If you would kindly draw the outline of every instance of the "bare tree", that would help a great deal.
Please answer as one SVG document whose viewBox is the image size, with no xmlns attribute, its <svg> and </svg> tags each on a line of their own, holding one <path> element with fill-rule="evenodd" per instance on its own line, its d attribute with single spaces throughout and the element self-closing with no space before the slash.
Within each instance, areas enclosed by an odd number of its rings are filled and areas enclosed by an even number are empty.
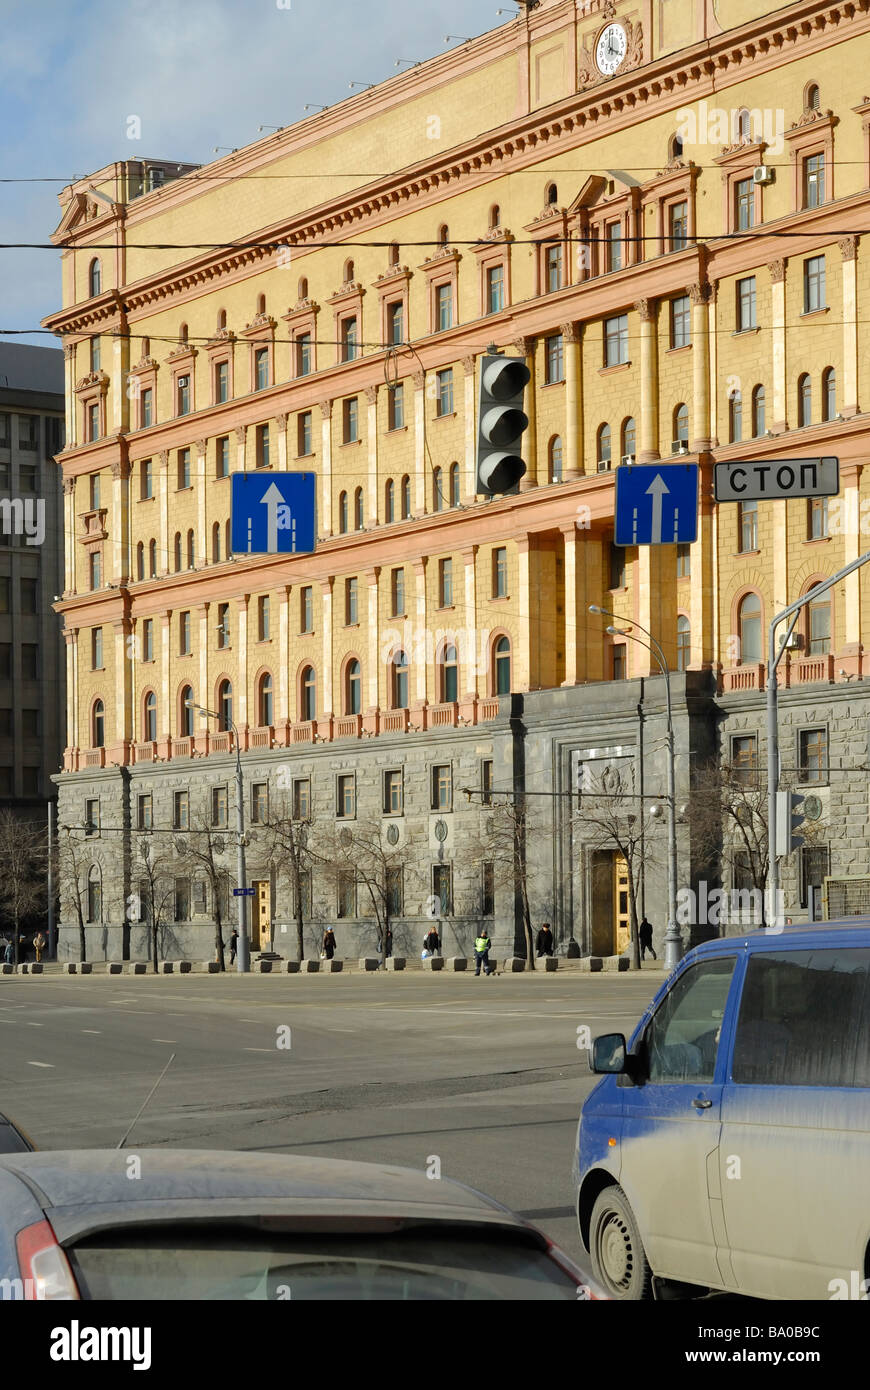
<svg viewBox="0 0 870 1390">
<path fill-rule="evenodd" d="M 151 959 L 154 973 L 158 972 L 160 937 L 167 924 L 175 919 L 175 892 L 174 873 L 178 862 L 165 854 L 155 853 L 152 841 L 144 835 L 137 844 L 137 872 L 146 892 L 138 894 L 141 912 L 150 929 Z"/>
<path fill-rule="evenodd" d="M 0 877 L 0 904 L 12 921 L 14 932 L 14 959 L 16 966 L 20 961 L 19 940 L 22 920 L 31 914 L 41 910 L 46 900 L 46 880 L 47 846 L 44 832 L 30 821 L 7 808 L 0 812 L 0 863 L 2 870 Z"/>
<path fill-rule="evenodd" d="M 413 864 L 413 838 L 406 832 L 402 843 L 390 845 L 387 839 L 383 821 L 377 817 L 369 817 L 317 836 L 316 847 L 308 849 L 321 864 L 327 865 L 335 875 L 352 872 L 365 891 L 375 918 L 379 952 L 384 960 L 394 911 L 395 874 Z"/>
<path fill-rule="evenodd" d="M 175 843 L 176 851 L 187 866 L 196 868 L 203 873 L 208 884 L 213 905 L 216 959 L 222 972 L 226 970 L 223 934 L 223 907 L 224 895 L 228 898 L 229 870 L 220 862 L 228 847 L 228 837 L 225 832 L 216 830 L 209 824 L 206 816 L 201 816 L 186 838 L 178 837 Z"/>
<path fill-rule="evenodd" d="M 291 797 L 283 792 L 272 801 L 261 825 L 265 836 L 268 861 L 280 872 L 286 870 L 293 894 L 297 941 L 296 946 L 298 961 L 304 960 L 304 901 L 303 884 L 316 857 L 309 846 L 311 828 L 309 819 L 294 817 Z"/>
<path fill-rule="evenodd" d="M 68 909 L 74 914 L 79 929 L 79 962 L 86 962 L 86 916 L 89 858 L 84 845 L 72 826 L 60 826 L 58 836 L 58 876 L 61 910 Z"/>
<path fill-rule="evenodd" d="M 529 892 L 529 875 L 526 851 L 527 817 L 526 797 L 521 794 L 501 794 L 494 792 L 492 804 L 486 808 L 487 814 L 482 818 L 480 834 L 468 841 L 473 863 L 490 862 L 493 866 L 493 887 L 500 886 L 512 893 L 516 916 L 517 910 L 522 924 L 526 963 L 530 970 L 536 969 Z"/>
</svg>

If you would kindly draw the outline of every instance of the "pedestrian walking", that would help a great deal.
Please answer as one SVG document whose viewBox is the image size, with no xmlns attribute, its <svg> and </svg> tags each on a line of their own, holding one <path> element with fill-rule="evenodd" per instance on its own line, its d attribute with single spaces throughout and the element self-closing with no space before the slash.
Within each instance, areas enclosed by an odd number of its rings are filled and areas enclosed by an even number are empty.
<svg viewBox="0 0 870 1390">
<path fill-rule="evenodd" d="M 475 975 L 479 977 L 482 965 L 486 976 L 494 973 L 494 967 L 489 964 L 489 951 L 491 947 L 491 940 L 487 932 L 482 929 L 474 942 L 475 964 Z"/>
<path fill-rule="evenodd" d="M 440 953 L 441 946 L 439 934 L 435 926 L 433 925 L 424 939 L 423 946 L 430 956 L 434 956 Z"/>
<path fill-rule="evenodd" d="M 537 935 L 536 942 L 536 953 L 538 957 L 547 956 L 552 956 L 554 953 L 554 943 L 552 934 L 549 923 L 544 922 Z"/>
<path fill-rule="evenodd" d="M 324 932 L 322 942 L 321 959 L 332 960 L 335 954 L 336 948 L 336 941 L 334 933 L 331 928 L 327 928 Z"/>
<path fill-rule="evenodd" d="M 36 963 L 41 962 L 41 954 L 46 944 L 46 939 L 44 934 L 41 930 L 33 937 L 33 945 L 35 953 Z"/>
<path fill-rule="evenodd" d="M 657 960 L 657 956 L 652 944 L 653 936 L 653 928 L 644 915 L 638 930 L 641 953 L 641 960 L 645 959 L 645 954 L 648 949 L 654 960 Z"/>
<path fill-rule="evenodd" d="M 393 938 L 392 930 L 388 927 L 385 934 L 384 942 L 385 958 L 389 958 L 392 956 Z"/>
<path fill-rule="evenodd" d="M 238 931 L 235 927 L 231 933 L 230 942 L 230 964 L 232 965 L 236 959 L 238 943 Z"/>
</svg>

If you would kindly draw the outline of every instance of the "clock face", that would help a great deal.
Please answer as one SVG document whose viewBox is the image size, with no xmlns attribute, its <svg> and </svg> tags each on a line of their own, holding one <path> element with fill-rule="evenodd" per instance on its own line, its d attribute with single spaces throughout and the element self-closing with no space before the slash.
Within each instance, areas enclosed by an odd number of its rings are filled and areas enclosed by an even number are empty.
<svg viewBox="0 0 870 1390">
<path fill-rule="evenodd" d="M 597 42 L 595 52 L 596 62 L 600 72 L 606 76 L 612 75 L 618 68 L 626 55 L 627 47 L 627 40 L 626 31 L 620 23 L 610 23 L 603 30 Z"/>
</svg>

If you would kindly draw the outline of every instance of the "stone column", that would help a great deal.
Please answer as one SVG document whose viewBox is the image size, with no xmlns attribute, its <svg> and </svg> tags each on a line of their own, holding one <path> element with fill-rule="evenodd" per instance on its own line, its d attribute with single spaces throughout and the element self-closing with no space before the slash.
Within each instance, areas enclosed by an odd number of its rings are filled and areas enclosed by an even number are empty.
<svg viewBox="0 0 870 1390">
<path fill-rule="evenodd" d="M 367 416 L 368 477 L 365 502 L 365 514 L 369 528 L 377 526 L 379 506 L 378 499 L 378 443 L 377 410 L 378 386 L 366 387 Z"/>
<path fill-rule="evenodd" d="M 710 448 L 714 432 L 710 416 L 709 309 L 710 285 L 702 282 L 696 282 L 688 287 L 692 306 L 692 344 L 693 398 L 690 449 L 692 453 L 707 452 Z"/>
<path fill-rule="evenodd" d="M 323 629 L 322 652 L 322 663 L 323 671 L 321 684 L 322 694 L 321 708 L 322 712 L 320 717 L 327 721 L 331 721 L 333 714 L 333 593 L 334 577 L 330 576 L 320 582 L 322 601 L 322 623 Z"/>
<path fill-rule="evenodd" d="M 413 662 L 414 672 L 414 691 L 415 707 L 425 708 L 427 699 L 428 637 L 426 580 L 427 560 L 424 556 L 413 562 L 415 578 L 416 631 L 412 635 L 412 642 L 405 647 L 407 659 Z M 420 657 L 421 649 L 423 653 L 422 661 Z"/>
<path fill-rule="evenodd" d="M 125 387 L 130 358 L 130 343 L 127 334 L 127 326 L 125 322 L 120 328 L 114 328 L 112 335 L 112 366 L 111 381 L 112 403 L 112 433 L 117 434 L 130 429 L 130 406 Z"/>
<path fill-rule="evenodd" d="M 236 721 L 243 749 L 247 746 L 248 706 L 248 672 L 247 659 L 248 641 L 247 628 L 249 595 L 244 593 L 236 602 L 238 656 L 237 661 L 237 706 Z M 255 722 L 258 717 L 255 712 Z"/>
<path fill-rule="evenodd" d="M 843 360 L 844 366 L 842 387 L 838 390 L 839 412 L 847 418 L 859 413 L 858 375 L 858 316 L 857 293 L 857 236 L 850 235 L 840 239 L 838 244 L 842 255 L 843 335 Z"/>
<path fill-rule="evenodd" d="M 376 715 L 379 707 L 379 674 L 380 670 L 379 633 L 379 584 L 380 566 L 365 571 L 364 577 L 368 588 L 368 695 L 365 716 L 369 721 Z M 370 722 L 363 725 L 372 732 L 376 732 L 376 727 Z"/>
<path fill-rule="evenodd" d="M 528 428 L 523 437 L 522 454 L 526 462 L 527 469 L 520 482 L 520 491 L 527 491 L 539 485 L 538 462 L 536 381 L 536 339 L 532 337 L 515 339 L 513 345 L 524 361 L 530 372 L 530 380 L 525 392 L 525 409 L 529 422 Z"/>
<path fill-rule="evenodd" d="M 278 693 L 277 722 L 278 726 L 288 724 L 291 720 L 289 696 L 290 640 L 290 607 L 292 587 L 286 584 L 282 589 L 279 607 L 279 630 Z"/>
<path fill-rule="evenodd" d="M 564 471 L 563 475 L 566 480 L 578 478 L 584 471 L 583 446 L 583 414 L 581 360 L 581 328 L 577 323 L 571 322 L 561 325 L 565 357 L 566 393 L 566 412 L 563 460 Z"/>
<path fill-rule="evenodd" d="M 478 545 L 473 545 L 461 550 L 464 568 L 465 629 L 466 633 L 465 650 L 462 661 L 462 673 L 465 683 L 464 700 L 473 702 L 477 699 L 479 692 L 477 604 L 476 565 Z"/>
<path fill-rule="evenodd" d="M 719 407 L 718 372 L 718 358 L 717 309 L 718 283 L 714 281 L 710 285 L 710 294 L 707 306 L 707 335 L 709 368 L 708 387 L 708 397 L 709 401 L 711 446 L 716 448 L 719 444 L 718 429 Z"/>
<path fill-rule="evenodd" d="M 690 669 L 706 669 L 711 667 L 716 659 L 714 636 L 714 569 L 716 558 L 713 540 L 713 506 L 710 483 L 709 469 L 701 469 L 698 528 L 697 540 L 690 547 L 689 613 L 691 632 Z"/>
<path fill-rule="evenodd" d="M 577 529 L 573 523 L 560 528 L 564 544 L 564 635 L 565 657 L 565 678 L 561 683 L 566 686 L 576 685 L 578 679 L 577 660 L 578 655 L 577 628 L 578 607 L 577 602 Z"/>
<path fill-rule="evenodd" d="M 114 661 L 115 667 L 115 738 L 112 742 L 127 744 L 132 738 L 132 703 L 135 656 L 135 642 L 131 640 L 132 633 L 130 621 L 126 619 L 113 624 L 115 639 Z"/>
<path fill-rule="evenodd" d="M 66 648 L 66 746 L 71 749 L 78 747 L 77 726 L 77 715 L 75 681 L 75 647 L 77 639 L 77 629 L 66 629 L 63 634 Z"/>
<path fill-rule="evenodd" d="M 425 392 L 425 372 L 420 371 L 413 373 L 414 397 L 414 454 L 415 466 L 414 515 L 421 518 L 427 511 L 426 495 L 427 491 L 426 485 L 428 472 L 428 461 L 426 455 Z"/>
<path fill-rule="evenodd" d="M 773 419 L 770 427 L 775 434 L 788 430 L 787 385 L 786 310 L 785 278 L 786 274 L 786 259 L 778 259 L 768 264 L 771 281 L 771 328 L 773 395 Z"/>
<path fill-rule="evenodd" d="M 472 504 L 476 495 L 476 438 L 475 363 L 475 356 L 467 356 L 463 358 L 464 382 L 464 416 L 465 474 L 463 503 Z"/>
<path fill-rule="evenodd" d="M 643 464 L 660 460 L 658 381 L 657 305 L 655 300 L 646 298 L 634 303 L 640 319 L 640 361 L 641 411 L 638 462 Z"/>
<path fill-rule="evenodd" d="M 131 570 L 128 542 L 129 465 L 125 460 L 115 462 L 111 465 L 112 479 L 112 499 L 110 540 L 111 544 L 112 562 L 110 578 L 117 583 L 124 583 L 130 578 Z"/>
<path fill-rule="evenodd" d="M 68 596 L 75 595 L 77 591 L 76 582 L 76 561 L 77 555 L 75 529 L 75 504 L 76 478 L 69 477 L 64 479 L 63 488 L 64 492 L 65 568 L 65 590 Z"/>
<path fill-rule="evenodd" d="M 159 576 L 165 576 L 170 572 L 171 564 L 169 536 L 169 482 L 168 478 L 169 460 L 169 451 L 163 450 L 159 454 L 158 495 L 159 523 L 158 552 L 158 564 L 157 571 Z"/>
<path fill-rule="evenodd" d="M 196 443 L 195 488 L 197 520 L 197 534 L 195 538 L 195 561 L 198 567 L 206 565 L 210 559 L 207 507 L 207 439 L 197 439 Z"/>
<path fill-rule="evenodd" d="M 247 466 L 246 451 L 246 446 L 247 426 L 242 425 L 235 428 L 236 446 L 236 458 L 235 471 L 245 471 Z"/>
<path fill-rule="evenodd" d="M 677 666 L 676 637 L 677 606 L 676 601 L 676 545 L 650 545 L 638 547 L 635 571 L 637 577 L 634 595 L 634 606 L 639 625 L 649 631 L 659 642 L 671 671 L 675 671 Z M 626 644 L 629 671 L 633 677 L 660 674 L 660 668 L 654 656 L 638 642 L 627 639 Z"/>
<path fill-rule="evenodd" d="M 170 737 L 175 733 L 171 695 L 170 646 L 172 610 L 166 610 L 159 615 L 160 625 L 160 654 L 161 668 L 158 704 L 158 716 L 162 723 L 162 731 L 159 723 L 157 730 L 157 738 L 166 745 L 158 754 L 167 757 Z"/>
<path fill-rule="evenodd" d="M 282 412 L 276 416 L 277 438 L 277 470 L 282 471 L 288 471 L 287 429 L 288 415 Z"/>
<path fill-rule="evenodd" d="M 321 538 L 330 538 L 333 529 L 332 512 L 332 428 L 331 424 L 332 400 L 321 400 L 320 406 L 322 425 L 321 452 L 321 490 L 320 515 L 318 529 Z"/>
<path fill-rule="evenodd" d="M 528 534 L 516 537 L 518 572 L 518 649 L 513 655 L 512 671 L 513 689 L 520 691 L 530 690 L 531 667 L 530 578 L 530 538 Z"/>
<path fill-rule="evenodd" d="M 78 748 L 82 746 L 81 735 L 81 721 L 79 681 L 79 628 L 73 628 L 71 633 L 72 669 L 72 678 L 70 683 L 72 692 L 72 746 Z M 110 706 L 106 701 L 105 716 L 105 731 L 107 736 L 110 714 Z M 85 730 L 86 746 L 90 746 L 91 735 L 90 730 Z"/>
<path fill-rule="evenodd" d="M 844 580 L 844 645 L 837 655 L 837 664 L 849 673 L 860 677 L 863 665 L 861 580 L 863 570 L 859 568 Z M 860 482 L 863 466 L 850 464 L 841 468 L 841 482 L 842 498 L 840 502 L 844 538 L 843 565 L 857 559 L 862 551 L 860 497 Z"/>
<path fill-rule="evenodd" d="M 199 621 L 199 673 L 198 688 L 195 692 L 195 697 L 196 702 L 207 708 L 212 708 L 212 696 L 209 689 L 208 676 L 208 657 L 209 645 L 208 640 L 209 602 L 197 607 L 196 611 Z M 194 729 L 198 727 L 195 722 Z"/>
<path fill-rule="evenodd" d="M 77 400 L 75 394 L 75 367 L 76 349 L 74 345 L 64 347 L 65 399 L 65 448 L 73 448 L 77 442 Z"/>
</svg>

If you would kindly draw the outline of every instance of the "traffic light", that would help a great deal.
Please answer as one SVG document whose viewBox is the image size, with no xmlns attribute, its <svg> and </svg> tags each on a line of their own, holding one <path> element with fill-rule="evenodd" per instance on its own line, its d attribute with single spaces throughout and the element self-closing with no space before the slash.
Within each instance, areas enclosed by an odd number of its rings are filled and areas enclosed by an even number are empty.
<svg viewBox="0 0 870 1390">
<path fill-rule="evenodd" d="M 805 819 L 804 810 L 805 795 L 790 790 L 779 790 L 776 794 L 776 822 L 775 853 L 778 858 L 787 855 L 803 844 L 803 836 L 798 832 Z"/>
<path fill-rule="evenodd" d="M 523 407 L 525 388 L 530 380 L 530 371 L 523 360 L 493 353 L 483 356 L 481 360 L 478 406 L 478 425 L 476 459 L 476 494 L 502 494 L 511 490 L 526 472 L 526 465 L 519 452 L 522 436 L 530 423 Z"/>
</svg>

